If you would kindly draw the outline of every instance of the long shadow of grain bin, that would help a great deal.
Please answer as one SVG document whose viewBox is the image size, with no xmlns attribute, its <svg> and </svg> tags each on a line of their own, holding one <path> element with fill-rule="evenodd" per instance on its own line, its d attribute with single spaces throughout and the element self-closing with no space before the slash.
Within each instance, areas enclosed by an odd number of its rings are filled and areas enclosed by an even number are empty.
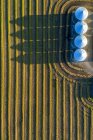
<svg viewBox="0 0 93 140">
<path fill-rule="evenodd" d="M 70 22 L 71 18 L 71 14 L 59 14 L 57 15 L 41 15 L 23 16 L 25 17 L 15 19 L 14 21 L 10 21 L 13 26 L 17 25 L 18 26 L 20 27 L 20 30 L 16 32 L 11 34 L 11 36 L 15 38 L 19 38 L 21 41 L 22 42 L 11 47 L 11 49 L 17 50 L 21 52 L 24 52 L 24 55 L 20 55 L 15 58 L 12 58 L 12 60 L 15 60 L 19 62 L 19 63 L 32 64 L 40 64 L 57 63 L 61 63 L 61 62 L 65 63 L 65 51 L 67 54 L 67 61 L 71 62 L 74 60 L 70 58 L 72 57 L 71 52 L 74 51 L 74 50 L 70 48 L 70 42 L 71 40 L 69 39 L 71 35 L 71 33 L 70 29 L 72 25 L 71 26 L 71 22 L 66 23 L 67 17 L 68 15 L 69 19 Z M 86 59 L 86 63 L 87 62 L 93 61 L 93 51 L 89 50 L 88 53 L 88 58 Z M 93 35 L 93 33 L 92 32 L 89 43 L 92 44 L 93 43 L 92 39 Z M 69 40 L 68 41 L 69 46 L 67 46 L 67 41 L 65 40 Z M 90 35 L 91 32 L 89 31 L 88 35 Z M 91 24 L 88 26 L 91 26 L 92 23 L 88 23 Z M 69 31 L 67 35 L 67 30 Z M 93 45 L 89 45 L 91 46 Z M 70 25 L 67 25 L 68 24 Z"/>
<path fill-rule="evenodd" d="M 17 50 L 21 52 L 24 52 L 24 55 L 20 55 L 15 58 L 12 58 L 12 60 L 15 60 L 19 62 L 19 63 L 32 64 L 43 64 L 65 62 L 65 53 L 64 53 L 66 50 L 66 15 L 61 15 L 57 14 L 59 15 L 40 15 L 36 16 L 36 15 L 31 16 L 27 16 L 20 18 L 13 20 L 15 21 L 10 21 L 13 26 L 15 25 L 20 26 L 20 30 L 16 32 L 11 34 L 12 37 L 18 38 L 23 41 L 22 42 L 13 46 L 11 46 L 11 49 Z M 59 59 L 59 56 L 63 56 L 61 57 Z"/>
</svg>

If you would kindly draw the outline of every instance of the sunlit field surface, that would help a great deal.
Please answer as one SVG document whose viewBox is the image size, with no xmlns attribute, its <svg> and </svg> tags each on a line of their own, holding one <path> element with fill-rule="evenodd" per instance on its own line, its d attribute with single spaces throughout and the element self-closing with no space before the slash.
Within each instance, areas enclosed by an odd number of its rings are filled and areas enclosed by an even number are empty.
<svg viewBox="0 0 93 140">
<path fill-rule="evenodd" d="M 93 140 L 93 30 L 92 28 L 93 24 L 93 4 L 92 0 L 67 0 L 69 1 L 61 0 L 0 0 L 0 140 Z M 88 41 L 88 45 L 85 50 L 88 52 L 88 59 L 84 62 L 77 63 L 72 61 L 71 56 L 73 51 L 71 48 L 71 43 L 73 40 L 74 32 L 71 31 L 72 26 L 71 23 L 71 16 L 74 11 L 78 6 L 85 6 L 89 12 L 89 16 L 86 23 L 90 26 L 86 35 Z"/>
</svg>

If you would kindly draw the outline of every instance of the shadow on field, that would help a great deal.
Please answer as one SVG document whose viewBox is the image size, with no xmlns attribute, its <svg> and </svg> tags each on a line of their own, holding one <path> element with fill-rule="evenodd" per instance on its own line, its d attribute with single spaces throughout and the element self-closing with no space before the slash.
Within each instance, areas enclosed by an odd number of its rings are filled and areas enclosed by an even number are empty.
<svg viewBox="0 0 93 140">
<path fill-rule="evenodd" d="M 18 50 L 22 54 L 16 57 L 17 58 L 12 58 L 12 60 L 15 60 L 19 62 L 19 63 L 32 64 L 43 64 L 65 62 L 65 58 L 66 44 L 66 14 L 61 15 L 57 14 L 59 15 L 48 15 L 44 16 L 40 15 L 36 16 L 37 15 L 29 16 L 30 17 L 27 16 L 10 21 L 12 25 L 13 26 L 17 25 L 19 29 L 17 32 L 13 32 L 11 35 L 13 38 L 18 39 L 19 39 L 19 43 L 12 46 L 11 45 L 11 49 Z M 71 50 L 67 50 L 68 54 L 70 51 Z"/>
<path fill-rule="evenodd" d="M 71 40 L 72 37 L 76 35 L 75 31 L 72 31 L 71 28 L 75 23 L 72 21 L 78 22 L 72 19 L 72 14 L 61 14 L 56 15 L 39 15 L 25 16 L 21 18 L 18 18 L 14 20 L 10 21 L 12 27 L 18 26 L 18 28 L 19 30 L 12 33 L 11 36 L 16 39 L 19 39 L 19 43 L 12 46 L 11 45 L 11 49 L 18 50 L 22 54 L 16 57 L 17 58 L 12 58 L 12 60 L 15 60 L 19 62 L 19 63 L 32 64 L 39 64 L 58 63 L 65 62 L 65 51 L 67 55 L 67 61 L 71 62 L 74 60 L 72 59 L 71 58 L 71 52 L 76 51 L 73 49 L 71 49 L 71 45 L 73 41 L 73 39 Z M 87 60 L 85 61 L 93 61 L 93 51 L 90 51 L 88 47 L 88 53 L 90 54 Z M 92 45 L 93 43 L 92 39 L 93 35 L 93 31 L 91 29 L 91 33 L 89 30 L 87 34 L 91 34 L 91 37 L 89 42 L 92 42 L 88 45 Z M 88 26 L 92 26 L 93 21 L 88 24 L 90 25 Z M 68 19 L 67 17 L 68 15 Z"/>
</svg>

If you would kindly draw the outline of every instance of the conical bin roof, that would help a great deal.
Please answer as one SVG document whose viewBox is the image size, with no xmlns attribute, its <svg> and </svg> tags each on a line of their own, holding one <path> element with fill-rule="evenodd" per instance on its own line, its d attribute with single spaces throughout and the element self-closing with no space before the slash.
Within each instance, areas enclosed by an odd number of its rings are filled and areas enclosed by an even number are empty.
<svg viewBox="0 0 93 140">
<path fill-rule="evenodd" d="M 74 43 L 77 48 L 82 48 L 86 46 L 87 44 L 87 38 L 83 35 L 79 35 L 75 37 L 77 38 L 74 39 Z"/>
<path fill-rule="evenodd" d="M 80 7 L 76 9 L 75 13 L 75 17 L 79 20 L 85 20 L 88 16 L 88 10 L 84 7 Z"/>
<path fill-rule="evenodd" d="M 83 49 L 77 49 L 74 53 L 74 60 L 78 62 L 84 61 L 87 57 L 87 54 L 85 50 Z"/>
<path fill-rule="evenodd" d="M 87 32 L 88 28 L 87 22 L 86 24 L 84 21 L 79 21 L 81 22 L 77 22 L 75 25 L 75 30 L 77 34 L 83 34 Z"/>
</svg>

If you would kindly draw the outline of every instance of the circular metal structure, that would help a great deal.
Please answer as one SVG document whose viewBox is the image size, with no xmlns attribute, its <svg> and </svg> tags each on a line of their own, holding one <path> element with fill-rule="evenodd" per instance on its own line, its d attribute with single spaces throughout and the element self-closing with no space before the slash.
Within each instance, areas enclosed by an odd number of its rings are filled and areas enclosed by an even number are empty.
<svg viewBox="0 0 93 140">
<path fill-rule="evenodd" d="M 75 24 L 75 29 L 76 33 L 81 35 L 87 32 L 88 28 L 88 26 L 84 21 L 80 21 Z"/>
<path fill-rule="evenodd" d="M 87 57 L 87 54 L 85 50 L 83 49 L 77 49 L 74 53 L 74 60 L 78 62 L 84 61 Z"/>
<path fill-rule="evenodd" d="M 79 35 L 75 37 L 77 38 L 74 39 L 74 45 L 78 48 L 84 48 L 87 44 L 87 38 L 83 35 Z"/>
<path fill-rule="evenodd" d="M 76 9 L 75 13 L 75 17 L 79 20 L 85 20 L 88 16 L 88 10 L 84 7 L 80 7 Z"/>
</svg>

